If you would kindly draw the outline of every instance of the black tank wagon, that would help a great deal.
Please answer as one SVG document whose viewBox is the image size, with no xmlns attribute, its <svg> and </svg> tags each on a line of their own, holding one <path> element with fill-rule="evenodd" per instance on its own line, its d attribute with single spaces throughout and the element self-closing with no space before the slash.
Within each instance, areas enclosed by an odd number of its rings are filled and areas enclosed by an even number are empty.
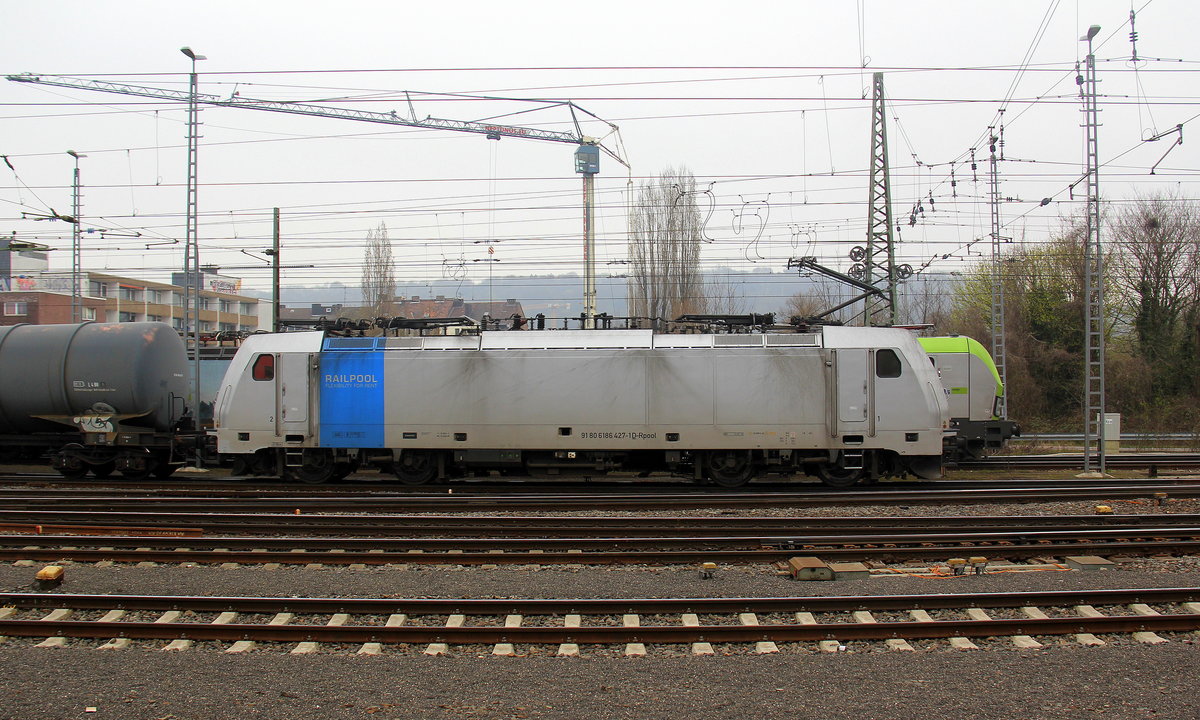
<svg viewBox="0 0 1200 720">
<path fill-rule="evenodd" d="M 0 328 L 0 448 L 50 455 L 51 464 L 68 478 L 89 472 L 103 477 L 116 470 L 127 476 L 168 475 L 180 465 L 178 431 L 188 429 L 187 396 L 187 358 L 184 344 L 178 333 L 166 323 L 95 323 L 47 325 L 17 325 Z"/>
</svg>

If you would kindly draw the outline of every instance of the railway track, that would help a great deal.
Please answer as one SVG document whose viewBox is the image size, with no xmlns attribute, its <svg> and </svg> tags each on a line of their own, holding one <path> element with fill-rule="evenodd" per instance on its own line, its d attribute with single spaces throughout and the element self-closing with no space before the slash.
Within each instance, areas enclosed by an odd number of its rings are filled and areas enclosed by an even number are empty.
<svg viewBox="0 0 1200 720">
<path fill-rule="evenodd" d="M 582 646 L 617 646 L 627 655 L 646 655 L 647 644 L 690 645 L 693 654 L 713 654 L 713 643 L 747 644 L 743 652 L 780 653 L 779 643 L 809 644 L 826 653 L 846 650 L 849 644 L 883 641 L 894 650 L 913 650 L 910 641 L 946 641 L 944 648 L 976 649 L 975 640 L 988 638 L 1024 648 L 1041 647 L 1048 637 L 1063 636 L 1065 641 L 1090 645 L 1110 643 L 1116 635 L 1146 644 L 1172 642 L 1158 633 L 1193 633 L 1200 629 L 1200 587 L 1046 592 L 773 598 L 591 599 L 532 600 L 206 597 L 0 593 L 0 637 L 42 639 L 40 646 L 62 646 L 85 639 L 105 641 L 102 648 L 126 648 L 134 641 L 171 641 L 161 649 L 186 650 L 199 641 L 219 643 L 221 652 L 246 652 L 259 643 L 285 643 L 292 653 L 315 653 L 320 643 L 351 645 L 346 651 L 367 654 L 404 651 L 434 655 L 491 644 L 493 655 L 510 655 L 548 645 L 544 654 L 579 655 Z"/>
<path fill-rule="evenodd" d="M 352 475 L 336 484 L 302 485 L 273 478 L 242 477 L 177 474 L 166 480 L 131 480 L 120 477 L 69 479 L 55 473 L 6 473 L 0 470 L 0 492 L 10 493 L 47 488 L 116 493 L 153 493 L 159 495 L 181 495 L 204 492 L 241 493 L 257 495 L 378 493 L 409 494 L 459 492 L 471 493 L 534 494 L 584 492 L 591 494 L 616 493 L 683 493 L 728 494 L 740 492 L 831 492 L 829 487 L 811 478 L 756 480 L 741 490 L 730 490 L 711 485 L 698 485 L 692 479 L 665 477 L 642 478 L 632 477 L 567 478 L 550 480 L 521 477 L 466 478 L 417 486 L 406 485 L 373 473 Z M 890 480 L 854 488 L 849 492 L 885 488 L 923 490 L 986 489 L 1086 485 L 1099 482 L 1092 478 L 958 477 L 935 480 Z M 1050 456 L 1005 456 L 958 464 L 961 470 L 1007 470 L 1070 469 L 1081 465 L 1081 458 Z M 1138 469 L 1200 466 L 1200 456 L 1169 453 L 1140 459 L 1129 456 L 1111 456 L 1108 461 L 1113 468 Z M 1123 484 L 1195 483 L 1195 479 L 1168 479 L 1138 477 L 1115 480 Z"/>
<path fill-rule="evenodd" d="M 1160 495 L 1181 498 L 1200 498 L 1200 482 L 1170 482 L 1130 483 L 1108 480 L 1096 483 L 1045 484 L 1029 487 L 982 489 L 931 490 L 889 489 L 842 491 L 709 493 L 553 493 L 549 494 L 433 493 L 308 494 L 296 492 L 284 494 L 195 494 L 177 495 L 112 493 L 80 493 L 73 490 L 0 491 L 0 510 L 54 510 L 200 512 L 267 511 L 340 512 L 400 512 L 604 510 L 675 510 L 705 508 L 772 508 L 891 504 L 956 504 L 1133 498 L 1148 498 Z"/>
<path fill-rule="evenodd" d="M 1082 453 L 1066 453 L 1051 455 L 994 455 L 978 461 L 964 460 L 957 463 L 959 469 L 994 469 L 1001 470 L 1082 468 L 1084 457 Z M 1105 461 L 1106 467 L 1123 469 L 1192 468 L 1200 467 L 1200 454 L 1176 452 L 1148 453 L 1106 454 Z M 1092 459 L 1093 468 L 1099 466 L 1099 457 L 1094 455 Z"/>
<path fill-rule="evenodd" d="M 0 560 L 9 561 L 160 563 L 231 563 L 257 565 L 369 565 L 450 564 L 454 565 L 651 564 L 689 564 L 710 561 L 732 564 L 761 564 L 784 561 L 797 555 L 815 555 L 832 560 L 941 560 L 958 555 L 983 555 L 990 558 L 1017 559 L 1081 555 L 1200 554 L 1200 526 L 1151 526 L 1145 527 L 1047 529 L 1003 529 L 964 531 L 881 533 L 737 536 L 677 535 L 672 536 L 515 538 L 475 537 L 404 538 L 380 537 L 341 538 L 216 536 L 0 535 Z"/>
<path fill-rule="evenodd" d="M 0 532 L 87 535 L 192 535 L 218 533 L 248 535 L 302 534 L 306 536 L 503 537 L 658 537 L 683 531 L 693 535 L 760 536 L 791 534 L 911 533 L 938 532 L 973 533 L 985 528 L 1053 530 L 1200 526 L 1200 515 L 1179 513 L 1159 514 L 840 517 L 585 516 L 453 515 L 346 515 L 67 511 L 0 511 Z"/>
</svg>

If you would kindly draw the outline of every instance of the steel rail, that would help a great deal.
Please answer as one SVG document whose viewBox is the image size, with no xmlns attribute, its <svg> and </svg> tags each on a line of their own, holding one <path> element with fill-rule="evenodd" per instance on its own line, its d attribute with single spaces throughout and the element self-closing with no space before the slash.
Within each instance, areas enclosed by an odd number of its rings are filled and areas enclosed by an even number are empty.
<svg viewBox="0 0 1200 720">
<path fill-rule="evenodd" d="M 205 641 L 255 640 L 269 642 L 385 643 L 400 644 L 441 642 L 464 645 L 488 643 L 551 644 L 567 642 L 581 644 L 648 643 L 681 644 L 700 641 L 724 642 L 852 640 L 919 639 L 1021 635 L 1060 635 L 1084 633 L 1122 633 L 1146 631 L 1194 631 L 1200 628 L 1200 613 L 1147 616 L 1109 616 L 1094 618 L 1065 618 L 917 621 L 866 623 L 842 622 L 813 625 L 772 624 L 751 626 L 715 625 L 686 626 L 670 625 L 567 627 L 412 626 L 342 625 L 338 626 L 239 624 L 17 620 L 0 620 L 0 634 L 7 636 L 47 637 L 161 639 L 178 638 Z"/>
<path fill-rule="evenodd" d="M 0 561 L 20 560 L 94 562 L 218 563 L 299 565 L 396 564 L 448 565 L 669 564 L 689 565 L 707 561 L 731 564 L 765 564 L 784 561 L 797 555 L 816 555 L 830 561 L 878 559 L 907 560 L 944 560 L 951 556 L 983 554 L 991 559 L 1019 559 L 1068 555 L 1200 554 L 1200 540 L 1170 540 L 1031 542 L 924 544 L 885 543 L 838 546 L 827 544 L 786 544 L 774 547 L 598 550 L 496 551 L 393 552 L 337 549 L 329 550 L 211 549 L 199 550 L 188 548 L 165 550 L 104 547 L 92 549 L 72 546 L 48 548 L 25 547 L 0 549 Z"/>
<path fill-rule="evenodd" d="M 80 511 L 0 511 L 0 532 L 23 532 L 53 535 L 65 533 L 78 534 L 184 535 L 206 532 L 325 535 L 383 535 L 417 537 L 428 535 L 484 536 L 491 537 L 522 536 L 575 537 L 619 533 L 625 537 L 662 535 L 664 531 L 684 529 L 691 535 L 701 535 L 844 534 L 866 530 L 891 533 L 944 532 L 977 532 L 984 528 L 1058 530 L 1085 529 L 1200 526 L 1200 514 L 1077 515 L 1061 516 L 817 517 L 800 517 L 606 516 L 602 517 L 489 515 L 465 518 L 458 515 L 394 515 L 370 516 L 204 513 L 115 513 Z"/>
<path fill-rule="evenodd" d="M 812 493 L 764 493 L 659 495 L 655 494 L 614 495 L 558 494 L 543 496 L 514 495 L 356 496 L 334 498 L 305 496 L 261 498 L 252 500 L 220 497 L 190 498 L 146 498 L 104 497 L 74 498 L 54 495 L 8 498 L 0 496 L 0 508 L 15 510 L 81 510 L 122 511 L 147 510 L 215 512 L 281 510 L 319 512 L 346 511 L 411 511 L 444 512 L 448 511 L 604 509 L 673 510 L 688 508 L 764 508 L 888 504 L 1012 502 L 1043 502 L 1057 500 L 1147 498 L 1161 492 L 1177 498 L 1200 498 L 1200 483 L 1182 484 L 1163 484 L 1127 486 L 1116 484 L 1061 488 L 1026 488 L 1003 490 L 932 490 L 847 491 Z"/>
<path fill-rule="evenodd" d="M 13 497 L 48 492 L 69 492 L 80 495 L 176 496 L 181 497 L 212 493 L 243 497 L 293 496 L 301 492 L 306 495 L 432 494 L 439 495 L 451 490 L 467 494 L 529 494 L 559 492 L 584 492 L 590 495 L 644 493 L 732 494 L 746 491 L 812 493 L 839 492 L 813 480 L 756 481 L 741 491 L 728 490 L 715 486 L 697 485 L 693 480 L 681 478 L 652 481 L 631 478 L 582 481 L 565 478 L 557 482 L 514 477 L 505 479 L 470 479 L 418 486 L 409 486 L 368 476 L 335 484 L 303 486 L 275 479 L 243 478 L 194 480 L 176 476 L 166 480 L 136 481 L 117 478 L 69 480 L 57 475 L 34 478 L 0 474 L 0 495 Z M 854 490 L 889 488 L 919 490 L 942 489 L 995 489 L 1055 486 L 1065 487 L 1103 484 L 1115 480 L 1091 478 L 989 478 L 957 477 L 937 480 L 886 480 L 874 485 L 860 486 Z M 1123 484 L 1195 484 L 1195 479 L 1131 477 L 1116 480 Z M 1019 460 L 1022 456 L 996 456 L 997 462 L 979 461 L 981 469 L 994 468 L 1008 458 Z"/>
<path fill-rule="evenodd" d="M 1039 469 L 1078 468 L 1082 467 L 1084 457 L 1082 453 L 1072 454 L 1040 455 L 997 455 L 978 460 L 963 460 L 956 463 L 959 469 Z M 1189 468 L 1200 466 L 1200 454 L 1192 453 L 1146 453 L 1106 455 L 1106 466 L 1124 468 L 1147 468 L 1156 467 Z M 1093 462 L 1097 456 L 1093 455 Z"/>
<path fill-rule="evenodd" d="M 826 545 L 887 545 L 938 544 L 945 546 L 989 545 L 1021 541 L 1047 543 L 1080 540 L 1127 542 L 1150 539 L 1200 539 L 1200 525 L 1178 527 L 1073 528 L 1065 530 L 1017 529 L 974 532 L 874 533 L 754 535 L 661 535 L 649 537 L 483 537 L 362 537 L 335 538 L 236 536 L 138 537 L 67 535 L 0 535 L 0 546 L 55 545 L 61 546 L 100 545 L 115 547 L 174 548 L 185 544 L 196 547 L 332 550 L 377 550 L 397 552 L 466 550 L 503 551 L 574 549 L 589 551 L 604 549 L 678 549 L 700 547 L 790 547 Z"/>
<path fill-rule="evenodd" d="M 1037 607 L 1110 606 L 1143 603 L 1152 605 L 1200 601 L 1200 587 L 1085 589 L 980 593 L 747 597 L 629 598 L 418 598 L 223 596 L 198 596 L 0 592 L 0 607 L 29 608 L 69 608 L 81 610 L 175 610 L 201 612 L 234 611 L 261 614 L 287 612 L 306 614 L 342 613 L 380 615 L 403 613 L 411 615 L 482 614 L 560 615 L 564 614 L 609 615 L 628 613 L 663 614 L 689 612 L 708 614 L 735 612 L 833 612 L 857 610 L 888 611 L 914 609 L 1004 608 Z"/>
</svg>

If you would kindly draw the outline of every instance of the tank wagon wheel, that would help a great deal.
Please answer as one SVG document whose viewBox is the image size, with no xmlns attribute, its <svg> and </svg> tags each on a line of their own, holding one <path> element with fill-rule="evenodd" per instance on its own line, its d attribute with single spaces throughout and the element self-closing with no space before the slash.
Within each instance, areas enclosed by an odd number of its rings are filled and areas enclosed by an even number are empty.
<svg viewBox="0 0 1200 720">
<path fill-rule="evenodd" d="M 406 485 L 422 485 L 431 482 L 437 475 L 438 469 L 437 456 L 432 451 L 404 451 L 398 460 L 392 464 L 392 470 L 399 482 Z"/>
<path fill-rule="evenodd" d="M 95 477 L 102 479 L 111 476 L 115 469 L 115 461 L 109 461 L 91 466 L 90 470 Z"/>
<path fill-rule="evenodd" d="M 705 462 L 708 478 L 719 486 L 727 488 L 735 488 L 743 486 L 755 476 L 755 468 L 749 453 L 737 451 L 714 451 L 707 454 Z"/>
<path fill-rule="evenodd" d="M 336 478 L 338 470 L 331 453 L 324 451 L 313 451 L 305 450 L 302 465 L 295 467 L 290 467 L 285 470 L 286 479 L 307 484 L 319 484 L 327 482 Z"/>
<path fill-rule="evenodd" d="M 865 471 L 861 469 L 847 469 L 838 465 L 821 465 L 816 468 L 817 477 L 825 484 L 835 488 L 848 488 L 860 482 L 865 475 Z"/>
</svg>

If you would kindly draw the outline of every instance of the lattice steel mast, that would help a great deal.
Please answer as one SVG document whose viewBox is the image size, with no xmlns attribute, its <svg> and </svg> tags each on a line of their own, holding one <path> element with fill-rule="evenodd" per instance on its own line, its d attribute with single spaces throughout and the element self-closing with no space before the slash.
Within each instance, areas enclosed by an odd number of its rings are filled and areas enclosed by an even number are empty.
<svg viewBox="0 0 1200 720">
<path fill-rule="evenodd" d="M 1006 348 L 1004 276 L 1002 270 L 1002 238 L 1000 234 L 1000 201 L 997 147 L 998 137 L 990 133 L 990 168 L 989 179 L 991 214 L 992 284 L 991 313 L 991 349 L 993 360 L 1002 383 L 1007 387 L 1006 366 Z M 1007 419 L 1007 392 L 1000 397 L 999 416 L 1003 419 Z"/>
<path fill-rule="evenodd" d="M 1086 75 L 1077 76 L 1084 108 L 1086 175 L 1087 198 L 1084 249 L 1085 363 L 1084 404 L 1084 472 L 1092 469 L 1092 451 L 1095 446 L 1099 470 L 1102 474 L 1106 470 L 1104 417 L 1105 411 L 1105 358 L 1104 335 L 1105 325 L 1103 260 L 1100 229 L 1098 141 L 1098 118 L 1095 59 L 1092 48 L 1092 40 L 1101 28 L 1094 24 L 1080 40 L 1087 42 Z"/>
<path fill-rule="evenodd" d="M 865 284 L 875 286 L 877 278 L 886 280 L 887 287 L 883 297 L 867 296 L 864 310 L 864 324 L 873 324 L 873 316 L 882 304 L 887 304 L 889 323 L 895 325 L 897 320 L 896 285 L 894 243 L 886 131 L 883 73 L 873 73 L 871 164 L 867 245 L 863 263 Z M 886 253 L 887 260 L 886 269 L 881 272 L 877 270 L 878 262 L 875 257 Z"/>
</svg>

